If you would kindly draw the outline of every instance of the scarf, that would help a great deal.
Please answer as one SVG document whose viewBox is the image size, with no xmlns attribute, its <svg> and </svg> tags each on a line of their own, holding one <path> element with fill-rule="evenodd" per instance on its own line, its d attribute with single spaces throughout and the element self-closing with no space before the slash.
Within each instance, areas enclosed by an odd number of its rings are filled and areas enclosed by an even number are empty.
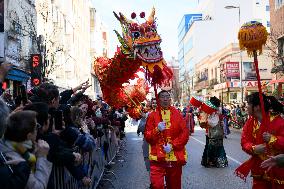
<svg viewBox="0 0 284 189">
<path fill-rule="evenodd" d="M 20 154 L 29 164 L 33 172 L 35 171 L 36 157 L 35 155 L 29 152 L 29 150 L 31 150 L 33 146 L 32 147 L 32 142 L 29 140 L 22 142 L 18 143 L 20 142 L 9 141 L 12 145 L 12 146 L 16 152 Z"/>
</svg>

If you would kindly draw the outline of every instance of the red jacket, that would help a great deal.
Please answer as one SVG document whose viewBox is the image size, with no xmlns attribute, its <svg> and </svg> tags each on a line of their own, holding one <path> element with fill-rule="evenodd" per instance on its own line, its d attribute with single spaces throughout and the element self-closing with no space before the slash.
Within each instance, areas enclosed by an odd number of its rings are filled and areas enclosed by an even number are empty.
<svg viewBox="0 0 284 189">
<path fill-rule="evenodd" d="M 162 122 L 158 111 L 153 112 L 148 116 L 145 129 L 144 136 L 146 140 L 149 144 L 149 159 L 153 161 L 175 161 L 180 163 L 185 164 L 187 158 L 187 154 L 185 146 L 187 144 L 189 137 L 189 128 L 187 128 L 184 120 L 181 114 L 178 110 L 173 107 L 170 107 L 169 110 L 161 110 L 162 118 L 167 115 L 171 119 L 166 123 L 167 127 L 165 131 L 159 133 L 158 126 L 159 122 Z M 173 149 L 171 153 L 166 154 L 163 149 L 163 145 L 166 143 L 170 143 Z"/>
<path fill-rule="evenodd" d="M 284 152 L 284 119 L 278 115 L 274 116 L 270 115 L 269 117 L 270 119 L 269 124 L 267 128 L 268 133 L 273 134 L 270 140 L 267 144 L 267 153 L 262 155 L 257 155 L 253 153 L 253 145 L 257 145 L 260 143 L 256 141 L 261 141 L 260 144 L 265 142 L 262 140 L 257 140 L 258 137 L 262 137 L 259 131 L 259 126 L 258 122 L 254 117 L 250 117 L 245 124 L 243 129 L 241 141 L 242 149 L 253 157 L 251 169 L 251 173 L 253 177 L 258 177 L 262 178 L 266 180 L 272 180 L 279 184 L 284 184 L 284 168 L 280 168 L 276 167 L 271 170 L 270 172 L 266 173 L 264 169 L 260 168 L 260 164 L 270 156 L 277 155 Z"/>
</svg>

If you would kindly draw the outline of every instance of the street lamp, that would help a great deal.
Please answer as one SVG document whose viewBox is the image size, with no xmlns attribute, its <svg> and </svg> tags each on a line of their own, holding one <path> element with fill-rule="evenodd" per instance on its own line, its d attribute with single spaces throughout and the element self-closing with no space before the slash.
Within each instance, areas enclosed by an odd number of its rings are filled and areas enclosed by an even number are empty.
<svg viewBox="0 0 284 189">
<path fill-rule="evenodd" d="M 243 87 L 242 80 L 243 64 L 242 56 L 242 52 L 240 49 L 240 80 L 241 96 L 241 103 L 243 103 Z M 241 13 L 240 10 L 240 6 L 234 6 L 231 5 L 223 7 L 226 9 L 238 9 L 238 15 L 239 27 L 241 26 L 240 13 Z"/>
</svg>

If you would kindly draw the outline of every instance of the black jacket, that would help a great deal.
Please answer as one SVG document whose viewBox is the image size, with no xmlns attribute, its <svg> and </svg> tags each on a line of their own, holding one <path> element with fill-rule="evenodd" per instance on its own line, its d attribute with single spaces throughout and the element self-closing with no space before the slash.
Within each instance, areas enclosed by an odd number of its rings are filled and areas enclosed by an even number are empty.
<svg viewBox="0 0 284 189">
<path fill-rule="evenodd" d="M 8 166 L 4 161 L 3 163 L 3 159 L 1 159 L 0 168 L 0 183 L 1 189 L 24 189 L 27 183 L 31 171 L 30 167 L 27 162 L 21 162 L 16 165 L 12 165 Z"/>
</svg>

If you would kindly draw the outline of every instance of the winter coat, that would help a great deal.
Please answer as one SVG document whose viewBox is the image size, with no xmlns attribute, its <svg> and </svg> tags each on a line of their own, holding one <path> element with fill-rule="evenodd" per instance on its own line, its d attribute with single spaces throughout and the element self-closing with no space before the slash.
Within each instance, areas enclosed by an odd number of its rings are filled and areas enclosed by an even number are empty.
<svg viewBox="0 0 284 189">
<path fill-rule="evenodd" d="M 38 157 L 36 162 L 35 171 L 31 171 L 29 172 L 29 176 L 27 182 L 25 186 L 26 189 L 43 189 L 47 188 L 47 185 L 52 168 L 52 163 L 48 161 L 45 157 Z M 26 162 L 27 163 L 25 159 L 17 152 L 14 149 L 11 144 L 7 141 L 1 140 L 0 144 L 0 148 L 3 153 L 11 159 L 9 160 L 18 160 L 22 162 Z M 19 164 L 19 169 L 23 169 L 23 170 L 26 174 L 28 173 L 27 168 L 25 164 Z M 22 175 L 22 177 L 26 177 L 28 175 Z M 20 184 L 18 187 L 21 186 Z M 2 184 L 1 187 L 2 189 Z"/>
</svg>

